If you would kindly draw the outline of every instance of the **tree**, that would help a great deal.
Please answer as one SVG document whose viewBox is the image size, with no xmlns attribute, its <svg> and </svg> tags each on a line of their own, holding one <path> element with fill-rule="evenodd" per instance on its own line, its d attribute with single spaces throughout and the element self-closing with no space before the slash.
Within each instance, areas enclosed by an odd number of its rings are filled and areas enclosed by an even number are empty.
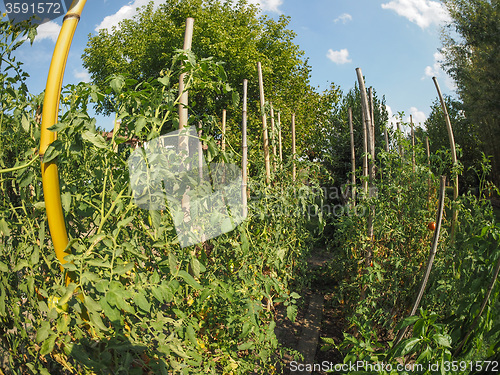
<svg viewBox="0 0 500 375">
<path fill-rule="evenodd" d="M 498 185 L 500 184 L 500 93 L 498 89 L 500 82 L 500 73 L 498 69 L 500 65 L 500 3 L 495 0 L 443 0 L 452 18 L 451 24 L 447 26 L 443 38 L 444 46 L 443 51 L 445 58 L 444 67 L 456 82 L 458 94 L 463 102 L 463 108 L 468 119 L 476 124 L 475 130 L 479 138 L 483 141 L 482 146 L 486 154 L 493 156 L 492 180 Z"/>
<path fill-rule="evenodd" d="M 478 133 L 475 124 L 466 117 L 463 108 L 463 104 L 449 96 L 445 96 L 445 104 L 452 124 L 455 141 L 460 151 L 458 158 L 463 167 L 459 185 L 461 190 L 477 186 L 477 177 L 474 168 L 479 168 L 481 142 L 477 135 Z M 450 149 L 448 134 L 446 129 L 444 116 L 439 99 L 436 99 L 433 103 L 430 114 L 425 123 L 430 141 L 430 148 L 431 154 L 435 154 L 439 150 L 445 151 Z M 451 174 L 451 154 L 448 162 L 445 170 L 438 173 Z"/>
<path fill-rule="evenodd" d="M 272 101 L 276 109 L 284 109 L 285 104 L 292 106 L 282 117 L 284 125 L 292 111 L 300 112 L 301 105 L 307 101 L 307 96 L 313 92 L 309 84 L 310 67 L 302 59 L 303 53 L 293 41 L 295 33 L 287 28 L 290 19 L 282 15 L 276 20 L 263 16 L 259 16 L 258 9 L 244 0 L 234 1 L 206 0 L 172 0 L 161 5 L 154 11 L 152 3 L 143 7 L 133 19 L 124 20 L 110 31 L 101 29 L 98 34 L 90 37 L 83 56 L 84 65 L 90 73 L 93 81 L 100 87 L 104 89 L 106 80 L 111 74 L 126 74 L 139 81 L 158 76 L 163 67 L 169 66 L 176 50 L 182 47 L 185 21 L 187 17 L 195 17 L 192 51 L 199 58 L 213 57 L 215 61 L 223 62 L 229 84 L 240 93 L 243 79 L 249 79 L 249 116 L 255 115 L 255 121 L 249 120 L 249 134 L 258 134 L 258 120 L 259 112 L 256 62 L 262 62 L 267 101 Z M 223 109 L 228 109 L 228 121 L 239 125 L 241 108 L 232 107 L 230 98 L 222 96 L 210 87 L 190 93 L 191 113 L 221 115 Z M 302 118 L 297 118 L 298 127 L 304 122 Z"/>
</svg>

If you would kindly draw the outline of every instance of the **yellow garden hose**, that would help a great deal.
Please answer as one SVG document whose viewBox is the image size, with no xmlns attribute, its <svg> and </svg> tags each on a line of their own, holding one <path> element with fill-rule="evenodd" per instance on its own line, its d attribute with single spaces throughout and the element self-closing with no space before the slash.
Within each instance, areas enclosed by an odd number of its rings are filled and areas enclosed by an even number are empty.
<svg viewBox="0 0 500 375">
<path fill-rule="evenodd" d="M 74 0 L 64 18 L 63 22 L 54 51 L 50 67 L 46 85 L 42 117 L 40 146 L 39 153 L 42 158 L 50 144 L 56 139 L 57 134 L 47 129 L 57 122 L 61 89 L 66 63 L 74 33 L 86 2 L 86 0 Z M 42 159 L 41 170 L 42 168 L 42 181 L 45 204 L 50 233 L 57 257 L 62 264 L 68 262 L 63 258 L 69 254 L 66 250 L 68 243 L 68 239 L 62 207 L 59 182 L 58 169 L 55 160 L 44 164 Z"/>
</svg>

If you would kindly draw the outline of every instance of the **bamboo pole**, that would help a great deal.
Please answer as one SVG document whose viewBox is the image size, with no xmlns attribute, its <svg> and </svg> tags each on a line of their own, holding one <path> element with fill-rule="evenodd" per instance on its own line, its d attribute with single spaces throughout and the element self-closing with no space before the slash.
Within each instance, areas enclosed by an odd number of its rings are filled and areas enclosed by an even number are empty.
<svg viewBox="0 0 500 375">
<path fill-rule="evenodd" d="M 57 139 L 57 134 L 47 129 L 57 122 L 61 88 L 67 60 L 72 40 L 82 13 L 86 0 L 74 0 L 65 16 L 54 50 L 49 70 L 45 92 L 43 108 L 39 152 L 42 161 L 41 165 L 43 192 L 50 233 L 56 256 L 62 265 L 68 262 L 64 259 L 70 252 L 66 248 L 69 242 L 62 208 L 58 170 L 55 160 L 43 164 L 43 156 L 50 144 Z M 66 277 L 66 285 L 70 282 L 70 278 Z"/>
<path fill-rule="evenodd" d="M 278 128 L 279 147 L 279 152 L 280 164 L 282 170 L 283 164 L 282 166 L 283 161 L 282 138 L 281 124 L 280 117 L 280 112 L 279 110 L 277 114 Z"/>
<path fill-rule="evenodd" d="M 494 288 L 495 284 L 500 272 L 500 257 L 497 261 L 494 271 L 493 277 L 492 278 L 488 289 L 479 311 L 470 327 L 467 332 L 464 338 L 459 345 L 452 356 L 456 358 L 461 351 L 463 347 L 472 333 L 476 327 L 489 299 Z"/>
<path fill-rule="evenodd" d="M 388 128 L 386 127 L 384 132 L 385 140 L 385 146 L 386 152 L 389 152 L 389 141 L 388 132 Z"/>
<path fill-rule="evenodd" d="M 244 79 L 243 84 L 243 106 L 242 133 L 242 201 L 243 211 L 242 213 L 244 218 L 248 216 L 247 195 L 247 163 L 248 165 L 247 156 L 248 149 L 247 142 L 247 87 L 248 83 L 247 79 Z"/>
<path fill-rule="evenodd" d="M 375 128 L 374 113 L 374 109 L 373 90 L 371 86 L 368 90 L 369 96 L 370 120 L 371 118 L 371 147 L 373 158 L 375 155 Z"/>
<path fill-rule="evenodd" d="M 187 125 L 188 121 L 188 91 L 184 89 L 185 85 L 185 73 L 181 73 L 179 80 L 179 91 L 180 97 L 178 110 L 179 116 L 179 129 L 183 129 Z M 183 50 L 187 51 L 191 49 L 193 32 L 194 22 L 194 18 L 187 18 L 186 22 L 185 31 Z"/>
<path fill-rule="evenodd" d="M 412 172 L 415 173 L 415 139 L 414 126 L 412 116 L 410 113 L 410 119 L 411 133 L 412 151 Z"/>
<path fill-rule="evenodd" d="M 222 113 L 222 129 L 221 142 L 221 146 L 222 152 L 225 152 L 225 144 L 226 126 L 226 109 L 224 109 Z"/>
<path fill-rule="evenodd" d="M 401 145 L 401 138 L 402 138 L 400 122 L 397 122 L 396 125 L 397 125 L 398 137 L 398 148 L 401 159 L 402 158 L 404 154 L 403 149 Z"/>
<path fill-rule="evenodd" d="M 348 109 L 348 118 L 350 130 L 351 153 L 351 191 L 352 207 L 355 207 L 356 203 L 356 192 L 355 161 L 355 152 L 354 141 L 353 126 L 352 113 L 352 109 L 350 106 Z"/>
<path fill-rule="evenodd" d="M 372 147 L 373 144 L 372 139 L 373 135 L 371 122 L 372 123 L 370 110 L 368 100 L 364 79 L 360 68 L 356 68 L 356 70 L 359 86 L 361 98 L 362 112 L 363 112 L 366 126 L 368 139 L 367 143 L 369 147 L 368 151 L 370 152 L 371 158 L 369 165 L 369 173 L 370 195 L 372 190 L 375 178 L 375 151 Z M 367 221 L 367 236 L 372 245 L 367 247 L 366 251 L 365 262 L 366 267 L 369 267 L 371 263 L 373 252 L 373 233 L 375 209 L 373 205 L 371 205 Z M 364 298 L 366 292 L 363 287 L 362 294 L 362 298 Z"/>
<path fill-rule="evenodd" d="M 203 146 L 201 138 L 202 136 L 202 125 L 201 120 L 198 124 L 198 146 L 197 144 L 198 152 L 198 166 L 199 182 L 202 183 L 203 181 Z M 223 177 L 223 182 L 224 180 L 224 175 Z"/>
<path fill-rule="evenodd" d="M 274 114 L 274 110 L 272 102 L 270 104 L 271 125 L 271 142 L 273 157 L 273 170 L 276 171 L 276 166 L 277 150 L 275 140 L 275 125 Z"/>
<path fill-rule="evenodd" d="M 444 114 L 446 126 L 447 128 L 449 139 L 453 165 L 454 169 L 458 164 L 454 138 L 453 131 L 451 123 L 445 103 L 438 83 L 436 77 L 432 77 L 439 97 Z M 455 207 L 453 207 L 452 215 L 451 232 L 451 239 L 452 243 L 454 242 L 455 232 L 458 213 Z M 454 200 L 458 199 L 458 174 L 456 173 L 452 173 L 453 185 Z"/>
<path fill-rule="evenodd" d="M 292 139 L 292 160 L 293 164 L 292 175 L 292 179 L 295 183 L 296 177 L 296 166 L 295 162 L 296 156 L 296 142 L 295 123 L 295 113 L 292 113 L 291 125 Z"/>
<path fill-rule="evenodd" d="M 417 310 L 426 287 L 437 249 L 443 213 L 444 206 L 445 186 L 446 177 L 442 175 L 440 183 L 440 191 L 436 224 L 433 240 L 429 255 L 425 272 L 419 290 L 418 294 L 415 300 L 411 311 L 410 316 L 414 316 Z M 405 327 L 399 331 L 393 346 L 394 347 L 400 342 L 409 327 Z"/>
<path fill-rule="evenodd" d="M 179 80 L 179 103 L 178 107 L 179 121 L 179 131 L 188 125 L 188 92 L 185 88 L 185 73 L 181 73 Z M 187 18 L 186 20 L 184 40 L 183 49 L 187 51 L 191 48 L 194 23 L 194 18 Z M 186 223 L 191 220 L 190 211 L 190 201 L 189 192 L 186 191 L 181 200 L 181 205 L 184 215 L 184 222 Z M 189 140 L 188 136 L 179 136 L 179 150 L 185 153 L 187 158 L 189 154 Z"/>
<path fill-rule="evenodd" d="M 363 162 L 362 177 L 363 175 L 362 184 L 363 190 L 366 196 L 368 192 L 368 138 L 367 140 L 368 134 L 367 136 L 366 121 L 365 116 L 363 110 L 362 113 L 362 118 L 363 140 Z"/>
<path fill-rule="evenodd" d="M 257 63 L 258 73 L 259 87 L 260 97 L 261 115 L 263 127 L 263 132 L 264 154 L 265 162 L 266 180 L 266 184 L 270 184 L 270 162 L 268 138 L 267 121 L 265 110 L 265 106 L 264 87 L 263 82 L 262 67 L 260 62 Z"/>
</svg>

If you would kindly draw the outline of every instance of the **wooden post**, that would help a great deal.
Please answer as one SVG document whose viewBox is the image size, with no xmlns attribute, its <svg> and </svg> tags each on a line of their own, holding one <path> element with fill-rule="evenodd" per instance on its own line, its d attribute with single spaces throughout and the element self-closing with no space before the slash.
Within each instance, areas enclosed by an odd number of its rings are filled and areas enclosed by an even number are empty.
<svg viewBox="0 0 500 375">
<path fill-rule="evenodd" d="M 259 85 L 260 99 L 261 113 L 263 128 L 264 157 L 265 159 L 266 181 L 268 185 L 270 182 L 270 163 L 269 148 L 268 139 L 267 120 L 265 110 L 265 106 L 264 87 L 263 82 L 262 67 L 260 62 L 257 63 Z"/>
<path fill-rule="evenodd" d="M 272 102 L 270 104 L 271 125 L 271 141 L 273 156 L 273 170 L 276 171 L 276 166 L 277 150 L 275 140 L 275 125 L 274 114 L 274 110 Z"/>
<path fill-rule="evenodd" d="M 371 147 L 372 155 L 374 158 L 375 154 L 375 128 L 374 111 L 373 90 L 371 86 L 368 90 L 369 94 L 369 106 L 370 110 L 371 128 Z"/>
<path fill-rule="evenodd" d="M 188 91 L 184 90 L 185 80 L 185 73 L 181 73 L 179 80 L 179 94 L 180 96 L 178 112 L 179 112 L 179 129 L 183 129 L 187 125 L 188 121 L 188 108 L 187 110 L 188 102 Z M 194 20 L 193 18 L 187 18 L 186 23 L 184 42 L 183 49 L 186 50 L 191 50 L 193 32 Z"/>
<path fill-rule="evenodd" d="M 279 155 L 281 168 L 282 170 L 283 164 L 282 166 L 283 161 L 282 144 L 282 136 L 281 125 L 280 116 L 280 112 L 279 110 L 277 114 L 278 128 L 279 146 Z"/>
<path fill-rule="evenodd" d="M 362 112 L 362 118 L 363 140 L 363 169 L 362 177 L 363 175 L 362 184 L 363 190 L 365 194 L 366 195 L 367 195 L 368 189 L 368 156 L 367 158 L 368 150 L 368 139 L 365 116 L 363 110 Z"/>
<path fill-rule="evenodd" d="M 179 130 L 181 130 L 188 125 L 188 91 L 184 89 L 185 73 L 180 75 L 179 82 L 179 104 L 178 108 L 179 118 Z M 187 18 L 186 23 L 184 41 L 183 49 L 188 50 L 191 48 L 194 22 L 194 18 Z M 186 223 L 191 220 L 190 211 L 190 200 L 189 193 L 187 190 L 181 201 L 181 205 L 184 215 L 184 222 Z M 187 158 L 189 154 L 189 139 L 186 135 L 179 137 L 179 150 L 185 153 Z"/>
<path fill-rule="evenodd" d="M 292 113 L 291 125 L 292 137 L 292 163 L 293 161 L 292 178 L 295 183 L 296 177 L 296 167 L 295 163 L 296 155 L 296 143 L 295 124 L 295 113 Z"/>
<path fill-rule="evenodd" d="M 221 145 L 221 149 L 223 153 L 225 150 L 225 143 L 226 125 L 226 109 L 224 109 L 222 113 L 222 126 Z"/>
<path fill-rule="evenodd" d="M 452 126 L 444 100 L 438 83 L 436 77 L 432 77 L 439 97 L 444 114 L 446 124 L 449 138 L 453 167 L 456 167 L 458 163 L 457 160 L 455 144 Z M 452 244 L 454 241 L 456 223 L 458 216 L 457 209 L 453 208 L 452 216 L 451 231 L 451 238 Z M 458 199 L 458 174 L 452 174 L 453 184 L 454 200 Z"/>
<path fill-rule="evenodd" d="M 366 125 L 368 140 L 369 152 L 371 155 L 371 159 L 369 165 L 369 173 L 370 195 L 371 194 L 375 178 L 375 156 L 374 149 L 372 149 L 372 141 L 373 133 L 372 135 L 371 116 L 364 79 L 360 68 L 356 68 L 356 70 L 359 86 L 361 98 L 362 111 L 364 115 Z M 371 206 L 367 221 L 367 237 L 371 243 L 373 240 L 373 222 L 375 211 L 374 206 Z M 365 261 L 365 266 L 369 267 L 371 263 L 373 252 L 373 246 L 368 246 L 366 250 Z M 361 295 L 363 299 L 365 296 L 366 290 L 363 288 Z"/>
<path fill-rule="evenodd" d="M 197 147 L 198 149 L 198 170 L 200 183 L 202 183 L 203 179 L 203 146 L 201 138 L 202 136 L 202 125 L 201 120 L 198 124 L 198 143 Z"/>
<path fill-rule="evenodd" d="M 247 200 L 247 154 L 248 150 L 247 143 L 247 87 L 248 83 L 247 79 L 243 79 L 243 106 L 242 133 L 242 210 L 243 218 L 247 217 L 248 213 Z"/>
<path fill-rule="evenodd" d="M 385 146 L 386 152 L 389 152 L 389 143 L 388 130 L 387 125 L 384 132 L 385 138 Z"/>
<path fill-rule="evenodd" d="M 425 272 L 420 287 L 419 292 L 415 300 L 411 311 L 409 316 L 414 316 L 417 310 L 422 297 L 426 287 L 435 256 L 437 249 L 439 238 L 443 214 L 444 205 L 445 187 L 445 176 L 441 176 L 440 191 L 436 221 L 436 228 L 435 228 L 433 240 L 429 255 Z M 409 327 L 405 327 L 399 331 L 394 343 L 394 346 L 398 344 L 401 340 Z"/>
<path fill-rule="evenodd" d="M 355 152 L 354 141 L 353 126 L 352 113 L 352 109 L 350 106 L 348 109 L 348 118 L 350 130 L 351 153 L 351 189 L 352 207 L 355 207 L 356 201 L 356 188 L 355 165 Z"/>
<path fill-rule="evenodd" d="M 411 133 L 412 151 L 412 172 L 415 173 L 415 137 L 413 121 L 411 113 L 410 115 L 410 119 Z"/>
<path fill-rule="evenodd" d="M 401 135 L 401 131 L 400 122 L 397 122 L 396 125 L 397 125 L 398 137 L 397 136 L 398 142 L 398 148 L 400 156 L 401 157 L 403 157 L 404 154 L 403 149 L 401 146 L 401 140 L 402 136 Z"/>
</svg>

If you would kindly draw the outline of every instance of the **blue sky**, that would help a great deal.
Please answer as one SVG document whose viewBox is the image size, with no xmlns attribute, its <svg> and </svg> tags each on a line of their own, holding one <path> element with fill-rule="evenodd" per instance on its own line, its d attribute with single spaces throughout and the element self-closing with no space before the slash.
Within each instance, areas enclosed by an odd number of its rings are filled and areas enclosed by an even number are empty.
<svg viewBox="0 0 500 375">
<path fill-rule="evenodd" d="M 453 81 L 440 69 L 440 29 L 450 19 L 439 1 L 419 0 L 249 0 L 261 7 L 262 13 L 274 18 L 282 14 L 292 17 L 289 27 L 297 34 L 295 41 L 305 53 L 312 68 L 311 83 L 321 90 L 326 89 L 332 81 L 345 92 L 355 85 L 356 77 L 355 68 L 360 67 L 366 78 L 366 86 L 373 86 L 379 95 L 385 95 L 390 114 L 404 111 L 407 117 L 412 114 L 415 122 L 423 122 L 430 111 L 430 107 L 437 95 L 431 77 L 437 76 L 444 94 L 454 94 Z M 82 65 L 81 58 L 89 34 L 95 34 L 98 29 L 115 25 L 122 19 L 132 17 L 137 7 L 147 4 L 149 0 L 88 0 L 72 44 L 63 84 L 91 80 Z M 25 45 L 19 50 L 18 57 L 24 64 L 24 68 L 30 75 L 28 83 L 31 92 L 38 93 L 44 89 L 53 50 L 62 21 L 61 17 L 40 26 L 38 35 L 33 46 Z M 108 129 L 112 127 L 113 119 L 98 117 L 98 125 Z M 154 0 L 156 5 L 166 0 Z"/>
</svg>

